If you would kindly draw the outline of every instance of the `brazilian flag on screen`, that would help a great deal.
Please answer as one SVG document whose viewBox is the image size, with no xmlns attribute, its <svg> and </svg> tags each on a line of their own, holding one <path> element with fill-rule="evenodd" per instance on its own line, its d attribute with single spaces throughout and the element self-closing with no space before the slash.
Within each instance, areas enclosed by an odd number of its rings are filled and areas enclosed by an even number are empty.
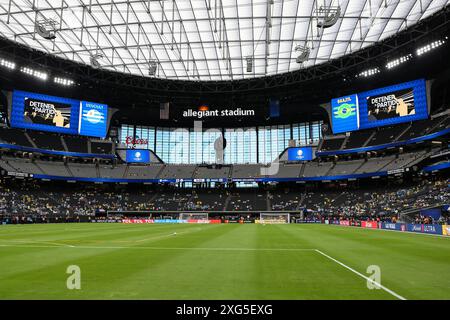
<svg viewBox="0 0 450 320">
<path fill-rule="evenodd" d="M 352 94 L 354 95 L 350 95 L 334 99 L 332 99 L 331 107 L 332 115 L 332 121 L 333 133 L 339 133 L 357 130 L 359 129 L 359 109 L 358 98 L 357 94 Z"/>
</svg>

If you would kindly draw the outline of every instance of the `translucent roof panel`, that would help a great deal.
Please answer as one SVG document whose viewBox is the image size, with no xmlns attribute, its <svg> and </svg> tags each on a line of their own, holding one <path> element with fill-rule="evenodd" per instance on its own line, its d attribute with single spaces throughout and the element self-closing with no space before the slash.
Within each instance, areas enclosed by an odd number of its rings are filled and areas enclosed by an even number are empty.
<svg viewBox="0 0 450 320">
<path fill-rule="evenodd" d="M 57 56 L 91 65 L 92 57 L 100 64 L 101 68 L 148 77 L 200 81 L 245 79 L 289 72 L 323 63 L 366 47 L 395 34 L 440 10 L 450 4 L 449 0 L 225 0 L 0 0 L 0 35 L 4 37 Z M 317 24 L 339 7 L 339 19 L 331 26 L 323 29 Z M 38 25 L 45 31 L 54 31 L 56 37 L 48 40 L 35 30 Z M 297 63 L 296 59 L 301 52 L 310 49 L 308 61 Z M 156 65 L 155 73 L 148 72 Z"/>
</svg>

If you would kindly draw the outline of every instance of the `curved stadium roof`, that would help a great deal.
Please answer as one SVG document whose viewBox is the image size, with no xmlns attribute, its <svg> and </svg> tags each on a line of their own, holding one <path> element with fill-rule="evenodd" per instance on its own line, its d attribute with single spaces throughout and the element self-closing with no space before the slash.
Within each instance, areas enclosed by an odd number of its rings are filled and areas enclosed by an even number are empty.
<svg viewBox="0 0 450 320">
<path fill-rule="evenodd" d="M 384 39 L 414 24 L 448 5 L 450 0 L 259 0 L 61 0 L 0 0 L 0 35 L 54 55 L 90 65 L 92 56 L 99 62 L 102 68 L 149 77 L 149 66 L 154 62 L 157 67 L 154 77 L 185 80 L 232 80 L 265 76 L 288 72 L 316 65 L 358 50 Z M 330 28 L 317 28 L 318 21 L 322 20 L 324 13 L 320 7 L 340 7 L 340 19 Z M 56 39 L 45 39 L 35 32 L 35 21 L 56 28 Z M 297 63 L 298 48 L 310 48 L 309 60 L 302 64 Z M 251 72 L 247 72 L 247 57 L 254 63 Z"/>
</svg>

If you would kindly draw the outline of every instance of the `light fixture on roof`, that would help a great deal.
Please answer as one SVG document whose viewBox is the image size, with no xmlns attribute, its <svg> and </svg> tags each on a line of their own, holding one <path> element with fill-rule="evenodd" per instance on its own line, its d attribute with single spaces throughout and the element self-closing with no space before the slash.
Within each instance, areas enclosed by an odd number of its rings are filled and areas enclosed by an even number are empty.
<svg viewBox="0 0 450 320">
<path fill-rule="evenodd" d="M 56 38 L 56 27 L 57 23 L 55 20 L 51 19 L 41 18 L 43 19 L 37 19 L 35 22 L 35 32 L 39 35 L 45 39 L 52 40 Z"/>
<path fill-rule="evenodd" d="M 428 44 L 424 46 L 419 48 L 416 52 L 418 56 L 420 56 L 428 52 L 441 46 L 446 43 L 446 42 L 448 38 L 446 36 L 444 40 L 438 40 Z"/>
<path fill-rule="evenodd" d="M 0 59 L 0 65 L 3 67 L 5 67 L 12 70 L 15 69 L 16 65 L 15 63 L 4 59 Z"/>
<path fill-rule="evenodd" d="M 101 54 L 90 55 L 90 63 L 92 67 L 96 68 L 100 68 L 101 66 L 101 65 L 99 60 L 103 58 L 103 55 Z"/>
<path fill-rule="evenodd" d="M 247 56 L 246 59 L 246 70 L 249 74 L 250 73 L 253 71 L 253 57 L 251 56 Z"/>
<path fill-rule="evenodd" d="M 31 68 L 27 67 L 23 67 L 19 70 L 24 73 L 35 77 L 45 81 L 48 77 L 47 73 L 35 70 Z"/>
<path fill-rule="evenodd" d="M 408 55 L 403 56 L 394 60 L 390 61 L 386 64 L 386 68 L 389 69 L 391 69 L 395 67 L 408 61 L 412 58 L 412 54 L 408 54 Z"/>
<path fill-rule="evenodd" d="M 156 74 L 158 64 L 157 61 L 153 60 L 150 60 L 149 63 L 149 67 L 148 74 L 151 76 L 157 75 Z"/>
<path fill-rule="evenodd" d="M 357 75 L 354 77 L 364 77 L 366 78 L 374 75 L 380 73 L 380 69 L 377 67 L 369 69 L 368 69 L 361 72 Z"/>
<path fill-rule="evenodd" d="M 70 79 L 58 77 L 55 77 L 54 80 L 55 83 L 65 86 L 72 86 L 74 83 L 74 81 Z"/>
<path fill-rule="evenodd" d="M 301 64 L 305 62 L 309 59 L 310 53 L 310 48 L 306 46 L 298 45 L 295 47 L 295 51 L 298 52 L 298 55 L 296 59 L 296 63 Z"/>
<path fill-rule="evenodd" d="M 327 28 L 331 27 L 336 24 L 336 23 L 340 17 L 341 11 L 341 7 L 339 6 L 321 6 L 316 12 L 318 16 L 319 21 L 318 19 L 317 26 L 319 28 Z"/>
</svg>

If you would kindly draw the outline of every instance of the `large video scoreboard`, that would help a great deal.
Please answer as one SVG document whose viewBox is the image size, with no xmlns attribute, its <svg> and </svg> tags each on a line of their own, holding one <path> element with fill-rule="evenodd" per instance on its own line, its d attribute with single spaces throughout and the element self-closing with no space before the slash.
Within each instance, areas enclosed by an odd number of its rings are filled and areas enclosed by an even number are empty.
<svg viewBox="0 0 450 320">
<path fill-rule="evenodd" d="M 427 102 L 426 83 L 424 79 L 417 80 L 377 89 L 333 99 L 331 103 L 332 125 L 334 133 L 339 133 L 400 123 L 424 119 L 428 118 L 428 109 Z"/>
<path fill-rule="evenodd" d="M 107 131 L 108 106 L 104 104 L 46 95 L 36 93 L 14 90 L 12 95 L 11 116 L 11 126 L 29 129 L 48 131 L 70 134 L 78 134 L 82 135 L 102 138 L 106 137 Z"/>
</svg>

